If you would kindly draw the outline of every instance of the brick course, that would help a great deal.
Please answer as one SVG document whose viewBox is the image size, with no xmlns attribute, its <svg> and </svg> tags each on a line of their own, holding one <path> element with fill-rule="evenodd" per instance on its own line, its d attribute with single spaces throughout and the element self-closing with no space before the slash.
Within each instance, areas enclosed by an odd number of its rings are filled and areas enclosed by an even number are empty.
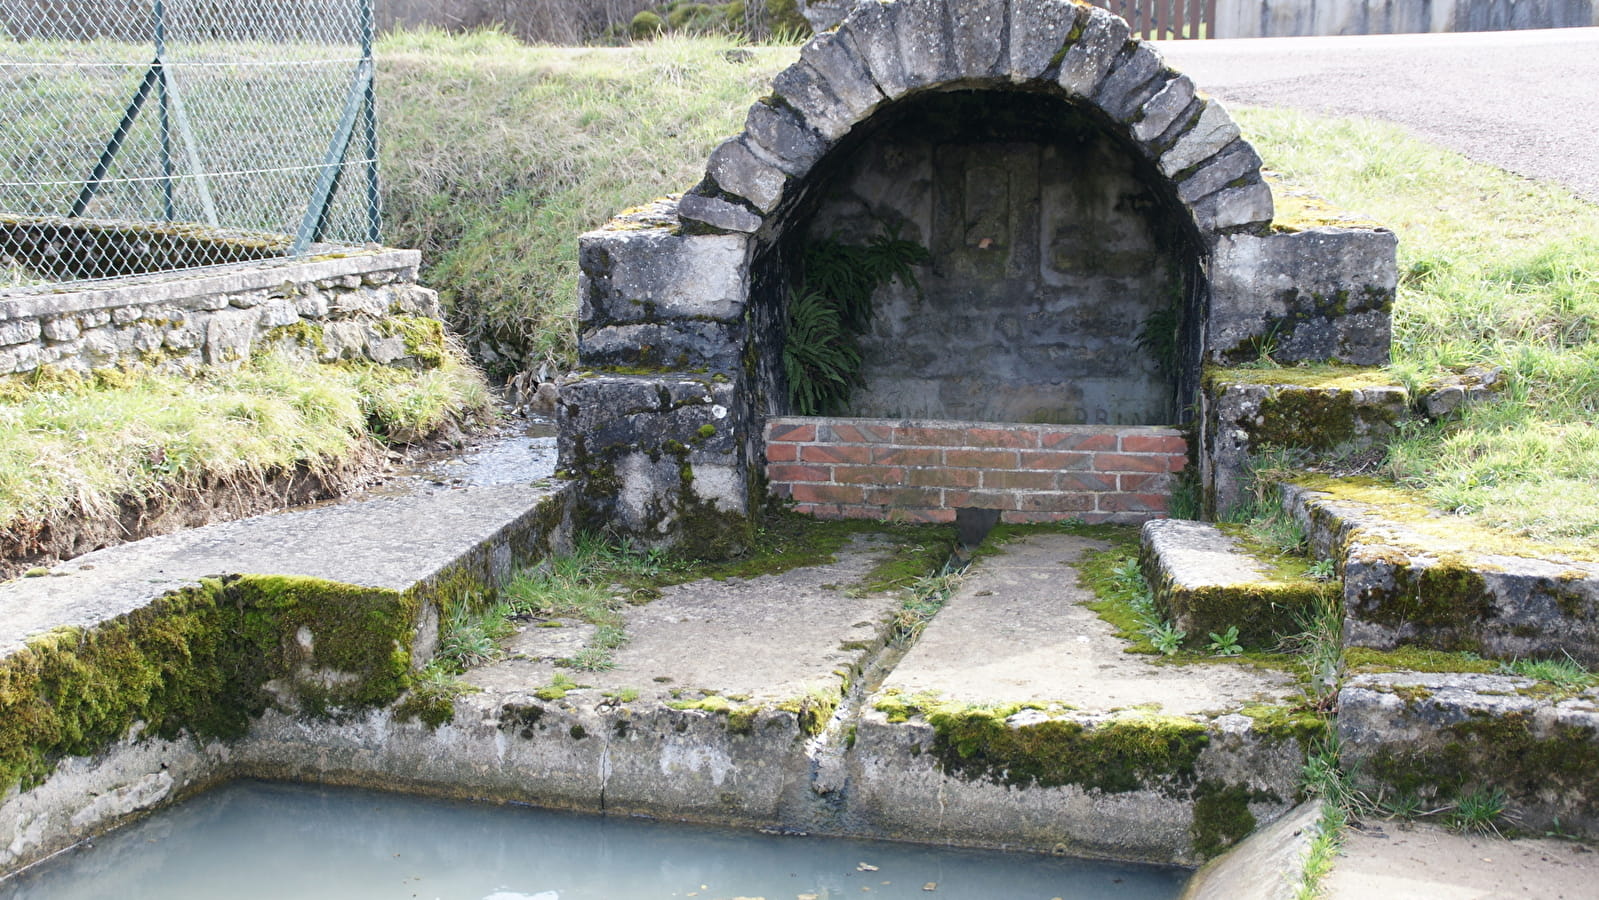
<svg viewBox="0 0 1599 900">
<path fill-rule="evenodd" d="M 922 522 L 950 522 L 960 506 L 999 509 L 1006 523 L 1028 523 L 1078 519 L 1088 522 L 1138 522 L 1165 516 L 1175 475 L 1187 466 L 1187 439 L 1176 429 L 1151 426 L 1080 426 L 910 421 L 874 419 L 774 418 L 766 424 L 767 475 L 773 495 L 795 501 L 797 511 L 825 518 L 859 518 Z"/>
</svg>

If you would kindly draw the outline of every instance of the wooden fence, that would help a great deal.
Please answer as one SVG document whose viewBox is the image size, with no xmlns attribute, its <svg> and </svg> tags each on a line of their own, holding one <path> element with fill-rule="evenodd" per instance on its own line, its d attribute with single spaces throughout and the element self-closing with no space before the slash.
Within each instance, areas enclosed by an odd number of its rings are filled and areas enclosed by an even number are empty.
<svg viewBox="0 0 1599 900">
<path fill-rule="evenodd" d="M 1092 0 L 1093 3 L 1125 19 L 1131 27 L 1134 36 L 1146 39 L 1196 39 L 1214 37 L 1217 0 Z"/>
</svg>

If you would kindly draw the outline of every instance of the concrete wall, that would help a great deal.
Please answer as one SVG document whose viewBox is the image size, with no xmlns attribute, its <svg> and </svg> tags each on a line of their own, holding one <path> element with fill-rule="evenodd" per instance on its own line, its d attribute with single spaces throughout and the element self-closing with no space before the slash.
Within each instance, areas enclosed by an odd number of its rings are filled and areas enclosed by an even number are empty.
<svg viewBox="0 0 1599 900">
<path fill-rule="evenodd" d="M 1137 155 L 1115 143 L 1108 131 L 1063 101 L 1043 95 L 965 91 L 932 95 L 886 114 L 891 119 L 843 164 L 803 237 L 809 243 L 832 236 L 863 246 L 887 224 L 931 250 L 932 261 L 916 271 L 920 290 L 899 282 L 876 292 L 872 330 L 861 339 L 864 386 L 850 398 L 850 415 L 1068 424 L 1168 424 L 1175 421 L 1175 360 L 1164 367 L 1139 341 L 1146 320 L 1184 307 L 1186 259 L 1194 256 L 1174 214 L 1165 210 Z"/>
<path fill-rule="evenodd" d="M 237 264 L 229 267 L 94 282 L 75 291 L 0 296 L 0 376 L 28 372 L 45 365 L 82 372 L 140 363 L 171 371 L 237 366 L 265 342 L 297 347 L 323 362 L 361 358 L 382 364 L 416 365 L 405 336 L 411 318 L 437 319 L 441 314 L 436 293 L 415 283 L 420 253 L 408 250 L 385 250 L 303 261 L 283 260 Z"/>
<path fill-rule="evenodd" d="M 767 478 L 773 495 L 794 501 L 798 511 L 825 518 L 858 518 L 951 523 L 958 508 L 998 509 L 1006 523 L 1050 522 L 1076 518 L 1089 522 L 1141 522 L 1167 514 L 1173 475 L 1187 465 L 1187 442 L 1179 431 L 1166 428 L 1011 425 L 959 422 L 829 418 L 772 418 L 766 427 Z"/>
<path fill-rule="evenodd" d="M 1218 0 L 1214 36 L 1220 38 L 1271 37 L 1459 32 L 1599 26 L 1599 4 L 1591 0 Z"/>
</svg>

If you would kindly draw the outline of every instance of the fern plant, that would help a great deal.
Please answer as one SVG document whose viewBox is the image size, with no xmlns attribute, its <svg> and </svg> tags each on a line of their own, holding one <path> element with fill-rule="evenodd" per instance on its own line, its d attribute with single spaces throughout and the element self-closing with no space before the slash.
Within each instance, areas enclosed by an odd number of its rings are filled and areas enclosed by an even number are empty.
<svg viewBox="0 0 1599 900">
<path fill-rule="evenodd" d="M 924 246 L 899 236 L 898 227 L 885 227 L 882 233 L 871 238 L 865 246 L 846 245 L 833 236 L 814 241 L 804 249 L 802 283 L 789 294 L 788 330 L 783 359 L 792 411 L 800 415 L 828 414 L 843 409 L 859 380 L 862 361 L 857 337 L 869 330 L 873 315 L 873 295 L 877 289 L 896 280 L 921 292 L 912 267 L 925 263 L 931 256 Z"/>
</svg>

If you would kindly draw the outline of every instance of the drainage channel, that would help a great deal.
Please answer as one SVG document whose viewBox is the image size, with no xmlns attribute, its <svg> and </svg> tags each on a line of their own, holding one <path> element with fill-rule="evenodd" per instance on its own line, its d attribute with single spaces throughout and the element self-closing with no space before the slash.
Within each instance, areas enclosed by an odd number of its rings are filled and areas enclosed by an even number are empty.
<svg viewBox="0 0 1599 900">
<path fill-rule="evenodd" d="M 898 619 L 883 630 L 882 642 L 854 671 L 845 675 L 848 685 L 830 719 L 820 733 L 807 740 L 804 750 L 810 761 L 811 771 L 807 821 L 817 830 L 848 833 L 849 752 L 853 745 L 855 729 L 868 698 L 876 692 L 916 643 L 924 629 L 958 586 L 958 578 L 970 565 L 976 550 L 1000 519 L 997 510 L 960 509 L 956 521 L 957 541 L 953 550 L 940 566 L 928 574 L 929 582 L 909 602 L 917 607 L 908 619 Z"/>
</svg>

